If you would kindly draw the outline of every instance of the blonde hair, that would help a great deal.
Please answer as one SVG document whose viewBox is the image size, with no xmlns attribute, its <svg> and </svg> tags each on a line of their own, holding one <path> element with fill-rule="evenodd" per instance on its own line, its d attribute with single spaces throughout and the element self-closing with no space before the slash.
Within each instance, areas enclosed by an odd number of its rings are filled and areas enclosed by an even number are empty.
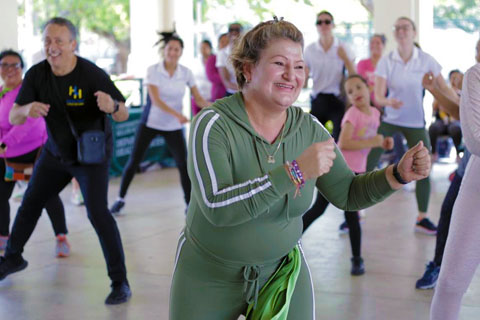
<svg viewBox="0 0 480 320">
<path fill-rule="evenodd" d="M 274 17 L 274 20 L 263 22 L 259 24 L 249 31 L 238 41 L 233 50 L 230 59 L 234 68 L 238 86 L 241 90 L 247 81 L 243 73 L 243 66 L 248 63 L 255 64 L 260 60 L 262 51 L 268 46 L 271 41 L 279 39 L 288 39 L 300 44 L 303 51 L 304 41 L 303 36 L 299 29 L 289 22 Z"/>
</svg>

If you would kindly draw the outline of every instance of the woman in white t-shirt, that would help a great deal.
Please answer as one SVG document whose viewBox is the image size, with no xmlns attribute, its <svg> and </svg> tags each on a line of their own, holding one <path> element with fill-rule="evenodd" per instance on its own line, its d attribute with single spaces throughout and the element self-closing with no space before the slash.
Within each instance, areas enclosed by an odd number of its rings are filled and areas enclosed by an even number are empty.
<svg viewBox="0 0 480 320">
<path fill-rule="evenodd" d="M 410 148 L 415 145 L 421 140 L 430 150 L 430 140 L 425 125 L 425 118 L 423 104 L 424 89 L 422 85 L 422 79 L 424 74 L 431 72 L 439 85 L 445 93 L 447 85 L 441 74 L 441 65 L 431 56 L 415 46 L 414 41 L 416 34 L 416 28 L 414 22 L 406 17 L 401 17 L 396 20 L 394 27 L 394 34 L 397 45 L 397 49 L 382 57 L 377 65 L 375 73 L 375 86 L 374 90 L 376 103 L 380 106 L 385 106 L 385 112 L 378 132 L 386 136 L 391 136 L 397 132 L 401 132 L 405 137 Z M 416 182 L 416 194 L 418 213 L 415 230 L 421 232 L 432 235 L 436 235 L 436 226 L 426 217 L 430 193 L 430 180 L 427 178 Z M 374 148 L 369 154 L 367 164 L 367 171 L 373 170 L 376 166 L 383 151 L 381 148 Z M 388 96 L 385 95 L 388 87 Z"/>
<path fill-rule="evenodd" d="M 191 186 L 186 167 L 187 154 L 185 138 L 183 132 L 183 125 L 190 120 L 182 114 L 183 105 L 182 105 L 185 88 L 189 87 L 197 105 L 203 108 L 209 104 L 201 95 L 196 87 L 192 70 L 178 63 L 184 48 L 183 40 L 174 33 L 161 33 L 162 37 L 158 43 L 162 43 L 163 60 L 149 67 L 145 81 L 148 89 L 148 99 L 135 139 L 133 150 L 123 174 L 118 198 L 111 208 L 112 214 L 119 214 L 125 204 L 124 198 L 137 168 L 143 157 L 151 141 L 158 135 L 163 136 L 168 149 L 174 157 L 179 172 L 186 204 L 189 205 Z"/>
</svg>

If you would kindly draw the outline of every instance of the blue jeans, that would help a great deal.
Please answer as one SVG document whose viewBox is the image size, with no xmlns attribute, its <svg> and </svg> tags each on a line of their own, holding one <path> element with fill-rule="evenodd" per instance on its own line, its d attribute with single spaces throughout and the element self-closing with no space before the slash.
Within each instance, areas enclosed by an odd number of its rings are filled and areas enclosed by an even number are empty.
<svg viewBox="0 0 480 320">
<path fill-rule="evenodd" d="M 21 205 L 18 211 L 7 246 L 5 257 L 9 259 L 20 259 L 26 243 L 32 234 L 47 200 L 60 193 L 74 176 L 77 180 L 83 194 L 88 217 L 98 236 L 107 265 L 108 274 L 113 282 L 121 282 L 126 280 L 126 269 L 123 249 L 119 231 L 116 222 L 110 213 L 107 206 L 108 180 L 108 161 L 98 165 L 89 165 L 67 164 L 54 156 L 44 148 L 37 162 L 32 177 L 26 191 Z"/>
</svg>

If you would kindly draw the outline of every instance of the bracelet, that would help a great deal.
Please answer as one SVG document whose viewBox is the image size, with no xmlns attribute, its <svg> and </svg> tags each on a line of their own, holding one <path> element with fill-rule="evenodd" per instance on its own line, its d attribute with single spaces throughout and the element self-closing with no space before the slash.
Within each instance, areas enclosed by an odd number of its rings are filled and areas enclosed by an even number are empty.
<svg viewBox="0 0 480 320">
<path fill-rule="evenodd" d="M 120 104 L 118 100 L 114 99 L 113 100 L 114 104 L 114 108 L 113 112 L 109 113 L 112 114 L 116 113 L 119 110 L 120 106 Z"/>
<path fill-rule="evenodd" d="M 303 175 L 298 166 L 298 165 L 294 159 L 291 164 L 287 161 L 285 165 L 284 166 L 291 181 L 295 184 L 296 188 L 295 195 L 294 193 L 294 197 L 295 199 L 297 195 L 301 195 L 300 190 L 305 185 L 305 181 L 303 177 Z"/>
<path fill-rule="evenodd" d="M 396 179 L 398 183 L 399 183 L 404 185 L 409 183 L 403 179 L 398 171 L 398 163 L 394 163 L 396 164 L 393 167 L 393 175 L 395 179 Z"/>
<path fill-rule="evenodd" d="M 296 160 L 293 160 L 292 163 L 291 163 L 295 171 L 296 175 L 300 182 L 300 188 L 301 188 L 305 185 L 305 181 L 303 177 L 303 174 L 300 169 Z"/>
</svg>

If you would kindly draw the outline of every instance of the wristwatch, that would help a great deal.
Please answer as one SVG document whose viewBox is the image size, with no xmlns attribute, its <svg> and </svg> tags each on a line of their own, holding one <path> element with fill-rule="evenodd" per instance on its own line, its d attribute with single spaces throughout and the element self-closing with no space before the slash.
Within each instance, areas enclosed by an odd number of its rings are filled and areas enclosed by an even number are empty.
<svg viewBox="0 0 480 320">
<path fill-rule="evenodd" d="M 403 179 L 398 171 L 398 163 L 396 163 L 393 167 L 393 175 L 397 181 L 398 182 L 404 185 L 409 183 Z"/>
<path fill-rule="evenodd" d="M 112 113 L 110 114 L 113 114 L 117 112 L 119 110 L 120 106 L 119 101 L 114 99 L 113 98 L 114 105 L 114 109 Z"/>
<path fill-rule="evenodd" d="M 7 145 L 6 144 L 2 142 L 0 145 L 1 150 L 2 149 L 6 149 Z"/>
</svg>

